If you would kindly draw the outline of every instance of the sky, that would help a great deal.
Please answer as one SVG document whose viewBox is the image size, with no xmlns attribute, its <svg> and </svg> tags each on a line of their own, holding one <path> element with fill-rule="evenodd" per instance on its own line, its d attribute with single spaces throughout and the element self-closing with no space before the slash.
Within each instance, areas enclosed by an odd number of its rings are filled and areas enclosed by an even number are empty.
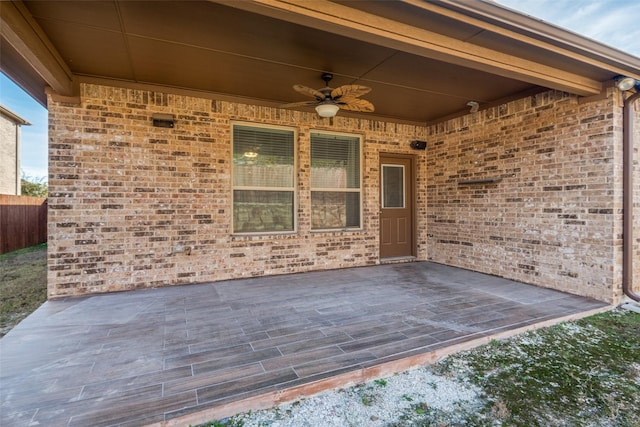
<svg viewBox="0 0 640 427">
<path fill-rule="evenodd" d="M 48 122 L 47 110 L 0 72 L 0 104 L 1 104 L 27 121 L 32 125 L 21 127 L 21 168 L 23 176 L 34 178 L 29 180 L 45 179 L 48 175 L 48 153 L 47 149 L 48 131 Z"/>
<path fill-rule="evenodd" d="M 640 15 L 640 0 L 493 0 L 502 5 L 569 30 L 635 56 L 640 57 L 640 26 L 638 22 Z"/>
<path fill-rule="evenodd" d="M 494 0 L 502 5 L 569 30 L 631 54 L 640 57 L 640 27 L 637 23 L 640 12 L 640 0 Z M 48 176 L 47 167 L 47 111 L 0 72 L 0 103 L 33 124 L 22 128 L 21 169 L 26 176 L 37 179 L 44 179 Z"/>
</svg>

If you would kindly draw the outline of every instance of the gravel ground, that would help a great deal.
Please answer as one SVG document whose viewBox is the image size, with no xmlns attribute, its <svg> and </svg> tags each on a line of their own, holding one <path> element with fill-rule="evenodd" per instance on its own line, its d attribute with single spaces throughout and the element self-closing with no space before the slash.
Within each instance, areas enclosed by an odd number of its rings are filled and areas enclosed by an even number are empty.
<svg viewBox="0 0 640 427">
<path fill-rule="evenodd" d="M 616 426 L 640 426 L 640 348 L 640 315 L 629 311 L 614 310 L 576 321 L 527 332 L 503 341 L 492 341 L 486 345 L 445 358 L 434 364 L 361 385 L 324 393 L 314 397 L 260 411 L 240 414 L 225 420 L 213 421 L 201 426 L 226 427 L 370 427 L 479 426 L 488 427 L 511 426 L 576 426 L 593 427 Z"/>
<path fill-rule="evenodd" d="M 402 425 L 417 417 L 423 416 L 427 411 L 447 414 L 466 413 L 473 412 L 483 405 L 480 389 L 468 383 L 435 375 L 426 368 L 420 368 L 395 375 L 386 379 L 377 380 L 349 389 L 328 392 L 306 399 L 266 410 L 240 415 L 233 420 L 244 427 L 307 427 L 385 426 L 397 423 Z"/>
</svg>

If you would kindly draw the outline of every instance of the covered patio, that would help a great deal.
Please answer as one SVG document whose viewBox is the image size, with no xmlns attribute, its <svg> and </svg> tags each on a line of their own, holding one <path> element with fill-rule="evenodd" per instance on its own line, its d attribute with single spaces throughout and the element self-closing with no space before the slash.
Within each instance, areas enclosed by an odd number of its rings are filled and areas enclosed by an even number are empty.
<svg viewBox="0 0 640 427">
<path fill-rule="evenodd" d="M 2 426 L 103 426 L 188 425 L 223 417 L 236 412 L 270 406 L 278 402 L 297 399 L 331 388 L 346 386 L 434 361 L 446 354 L 529 329 L 606 310 L 606 303 L 431 262 L 415 262 L 257 278 L 71 298 L 49 301 L 1 340 L 0 376 Z"/>
</svg>

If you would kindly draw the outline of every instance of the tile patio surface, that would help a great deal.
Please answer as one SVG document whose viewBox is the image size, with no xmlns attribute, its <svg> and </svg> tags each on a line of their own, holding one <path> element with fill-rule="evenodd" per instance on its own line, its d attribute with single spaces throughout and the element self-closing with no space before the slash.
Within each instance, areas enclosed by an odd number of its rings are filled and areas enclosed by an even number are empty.
<svg viewBox="0 0 640 427">
<path fill-rule="evenodd" d="M 1 426 L 137 426 L 150 424 L 185 425 L 203 415 L 192 415 L 204 410 L 215 415 L 215 408 L 237 408 L 248 404 L 242 400 L 266 395 L 279 396 L 293 395 L 351 382 L 360 372 L 383 373 L 423 361 L 448 348 L 547 321 L 605 308 L 605 303 L 425 261 L 240 280 L 49 301 L 0 341 Z"/>
</svg>

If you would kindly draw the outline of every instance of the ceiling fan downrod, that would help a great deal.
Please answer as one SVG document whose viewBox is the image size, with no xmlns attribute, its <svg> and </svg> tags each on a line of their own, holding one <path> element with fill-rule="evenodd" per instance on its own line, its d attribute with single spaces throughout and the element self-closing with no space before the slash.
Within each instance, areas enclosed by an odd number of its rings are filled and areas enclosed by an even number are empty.
<svg viewBox="0 0 640 427">
<path fill-rule="evenodd" d="M 327 87 L 329 86 L 329 82 L 333 79 L 333 74 L 331 73 L 323 73 L 321 77 Z"/>
</svg>

